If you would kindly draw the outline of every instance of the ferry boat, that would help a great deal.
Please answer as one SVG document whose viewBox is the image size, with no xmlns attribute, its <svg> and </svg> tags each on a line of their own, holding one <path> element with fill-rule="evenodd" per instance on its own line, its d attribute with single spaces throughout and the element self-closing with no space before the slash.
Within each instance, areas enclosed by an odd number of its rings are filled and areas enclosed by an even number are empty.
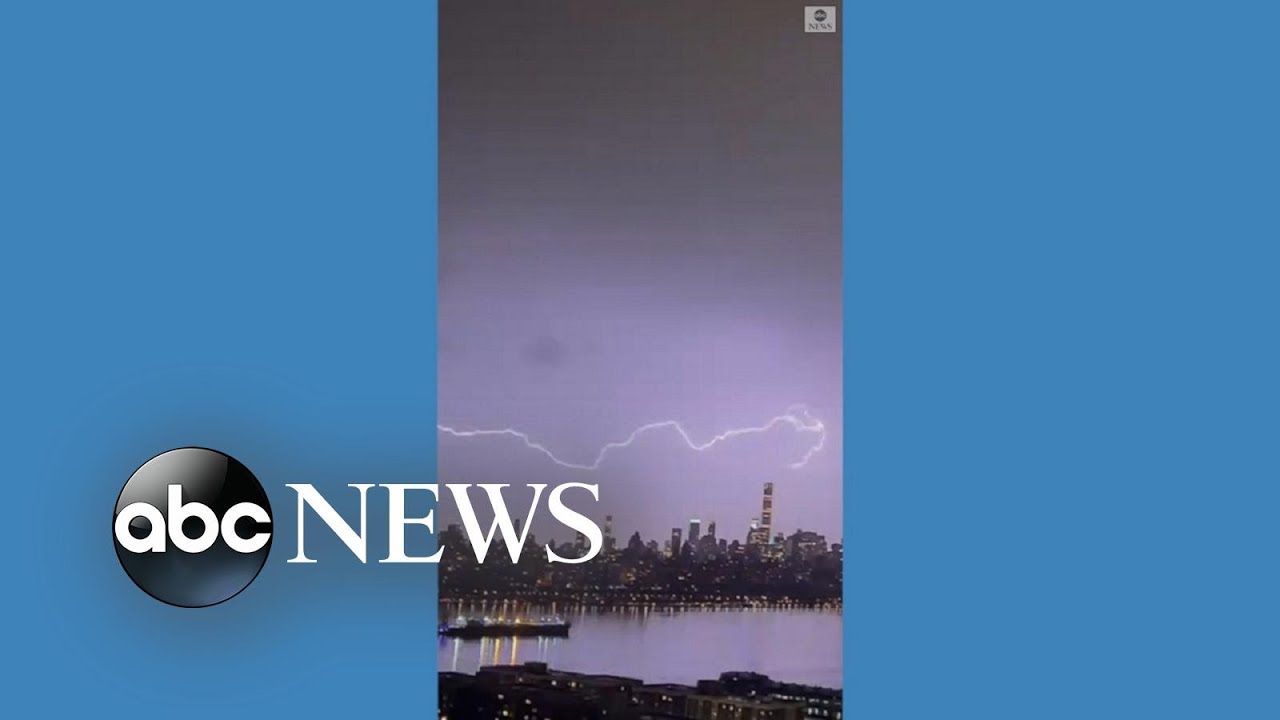
<svg viewBox="0 0 1280 720">
<path fill-rule="evenodd" d="M 571 623 L 558 618 L 544 618 L 537 620 L 516 619 L 512 620 L 495 620 L 488 618 L 470 618 L 460 617 L 450 623 L 440 624 L 439 631 L 440 636 L 463 638 L 552 636 L 559 637 L 568 637 Z"/>
</svg>

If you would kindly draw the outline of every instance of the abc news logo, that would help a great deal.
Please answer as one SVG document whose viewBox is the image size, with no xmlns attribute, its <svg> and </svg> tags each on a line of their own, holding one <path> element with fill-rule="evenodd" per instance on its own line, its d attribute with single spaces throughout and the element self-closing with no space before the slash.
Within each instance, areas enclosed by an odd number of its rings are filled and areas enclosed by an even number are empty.
<svg viewBox="0 0 1280 720">
<path fill-rule="evenodd" d="M 140 589 L 166 604 L 189 608 L 213 606 L 237 595 L 256 579 L 266 562 L 272 543 L 272 512 L 267 496 L 257 478 L 242 464 L 228 455 L 207 448 L 188 447 L 165 452 L 144 463 L 127 481 L 117 501 L 112 522 L 115 551 L 124 570 Z M 483 563 L 491 543 L 500 535 L 513 563 L 518 561 L 546 484 L 530 484 L 534 497 L 522 532 L 517 530 L 501 494 L 505 484 L 480 484 L 493 510 L 493 521 L 485 535 L 468 492 L 469 484 L 448 485 L 476 560 Z M 360 495 L 359 531 L 353 527 L 309 484 L 286 484 L 298 495 L 297 553 L 288 563 L 316 563 L 306 555 L 304 511 L 308 506 L 362 564 L 367 562 L 367 492 L 374 484 L 350 484 Z M 406 516 L 406 494 L 411 491 L 426 492 L 438 500 L 439 486 L 432 484 L 385 484 L 389 527 L 387 554 L 379 563 L 439 563 L 444 547 L 429 555 L 408 555 L 405 543 L 407 526 L 418 525 L 432 533 L 434 509 L 419 517 Z M 548 492 L 548 510 L 555 520 L 586 537 L 590 546 L 583 557 L 565 558 L 546 547 L 547 561 L 574 564 L 588 561 L 598 553 L 604 541 L 596 523 L 565 505 L 562 494 L 571 487 L 587 490 L 598 501 L 598 485 L 565 482 Z"/>
<path fill-rule="evenodd" d="M 837 8 L 833 6 L 805 6 L 805 13 L 804 28 L 806 33 L 836 33 L 836 16 Z"/>
<path fill-rule="evenodd" d="M 113 524 L 115 548 L 122 567 L 138 587 L 160 601 L 180 607 L 203 607 L 217 604 L 236 596 L 258 576 L 270 553 L 272 516 L 269 501 L 260 483 L 244 465 L 221 452 L 191 447 L 168 451 L 149 460 L 131 475 L 117 499 Z"/>
</svg>

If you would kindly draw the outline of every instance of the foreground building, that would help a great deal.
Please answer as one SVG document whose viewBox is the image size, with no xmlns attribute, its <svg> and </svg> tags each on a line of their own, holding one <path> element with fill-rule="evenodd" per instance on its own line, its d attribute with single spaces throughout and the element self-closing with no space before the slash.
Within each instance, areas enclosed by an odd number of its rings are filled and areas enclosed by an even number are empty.
<svg viewBox="0 0 1280 720">
<path fill-rule="evenodd" d="M 774 682 L 769 677 L 753 673 L 725 673 L 717 680 L 702 680 L 695 686 L 675 684 L 646 684 L 635 678 L 552 670 L 545 663 L 529 662 L 522 665 L 482 667 L 475 675 L 446 672 L 439 673 L 439 720 L 743 720 L 803 720 L 808 717 L 841 720 L 840 690 Z"/>
</svg>

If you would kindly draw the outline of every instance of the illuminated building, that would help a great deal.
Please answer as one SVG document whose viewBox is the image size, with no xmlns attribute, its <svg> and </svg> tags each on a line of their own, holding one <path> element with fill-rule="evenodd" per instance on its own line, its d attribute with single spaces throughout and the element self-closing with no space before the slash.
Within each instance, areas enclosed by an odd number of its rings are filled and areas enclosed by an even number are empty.
<svg viewBox="0 0 1280 720">
<path fill-rule="evenodd" d="M 603 550 L 607 552 L 615 549 L 616 545 L 613 528 L 613 519 L 612 515 L 606 515 L 603 530 Z"/>
<path fill-rule="evenodd" d="M 773 482 L 766 482 L 763 489 L 762 510 L 760 523 L 766 537 L 768 537 L 772 529 L 773 509 Z"/>
<path fill-rule="evenodd" d="M 729 695 L 749 697 L 767 697 L 774 700 L 804 703 L 806 718 L 824 718 L 828 720 L 842 720 L 842 694 L 840 690 L 799 684 L 774 681 L 766 675 L 750 672 L 727 672 L 722 674 L 715 684 L 718 691 Z M 703 682 L 699 686 L 705 686 L 710 683 Z"/>
<path fill-rule="evenodd" d="M 512 720 L 557 720 L 565 718 L 588 720 L 623 717 L 631 704 L 632 689 L 642 684 L 641 680 L 609 675 L 597 675 L 549 670 L 545 663 L 530 662 L 523 665 L 482 667 L 474 676 L 457 673 L 443 672 L 439 674 L 439 717 L 454 720 L 489 720 L 493 718 L 508 718 Z"/>
<path fill-rule="evenodd" d="M 759 519 L 753 519 L 747 538 L 747 545 L 752 546 L 766 546 L 770 544 L 771 539 L 773 512 L 773 482 L 764 483 L 762 502 L 762 511 Z"/>
<path fill-rule="evenodd" d="M 828 549 L 826 537 L 811 531 L 798 530 L 785 541 L 786 555 L 791 558 L 807 560 L 827 553 Z"/>
</svg>

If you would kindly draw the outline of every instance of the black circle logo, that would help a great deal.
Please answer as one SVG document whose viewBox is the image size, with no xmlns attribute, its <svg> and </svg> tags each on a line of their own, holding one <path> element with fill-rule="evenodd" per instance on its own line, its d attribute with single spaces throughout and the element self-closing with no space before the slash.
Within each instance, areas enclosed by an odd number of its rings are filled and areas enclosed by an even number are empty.
<svg viewBox="0 0 1280 720">
<path fill-rule="evenodd" d="M 230 599 L 246 588 L 258 576 L 270 552 L 272 516 L 269 501 L 260 483 L 244 465 L 228 455 L 211 449 L 188 447 L 167 451 L 142 464 L 125 483 L 115 506 L 112 525 L 116 552 L 123 569 L 138 587 L 156 599 L 174 606 L 192 608 L 214 605 Z"/>
<path fill-rule="evenodd" d="M 823 9 L 819 8 L 814 11 L 813 17 L 816 22 L 821 22 L 825 21 L 827 17 L 827 12 Z"/>
</svg>

